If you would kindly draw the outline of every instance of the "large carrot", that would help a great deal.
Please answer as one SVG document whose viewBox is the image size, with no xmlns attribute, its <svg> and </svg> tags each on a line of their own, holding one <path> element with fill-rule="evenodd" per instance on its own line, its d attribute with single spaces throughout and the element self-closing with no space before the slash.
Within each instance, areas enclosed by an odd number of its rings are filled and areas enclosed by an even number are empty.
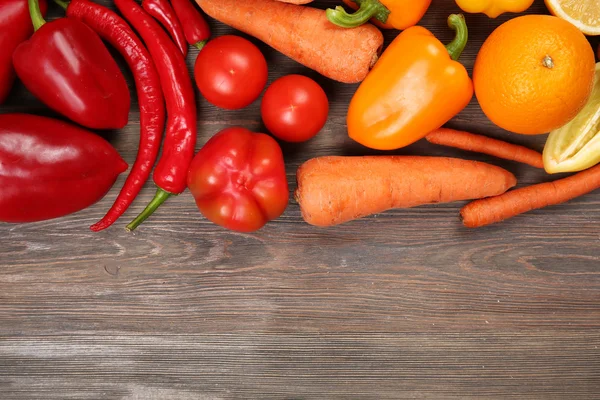
<svg viewBox="0 0 600 400">
<path fill-rule="evenodd" d="M 426 135 L 426 140 L 434 144 L 457 148 L 468 151 L 476 152 L 491 155 L 500 158 L 523 163 L 538 168 L 544 168 L 542 154 L 526 147 L 513 144 L 484 136 L 445 128 L 441 128 Z"/>
<path fill-rule="evenodd" d="M 372 214 L 395 208 L 407 208 L 425 204 L 456 201 L 487 197 L 503 193 L 516 184 L 516 178 L 510 172 L 495 166 L 479 162 L 458 159 L 437 157 L 385 156 L 367 156 L 365 157 L 323 157 L 310 160 L 303 164 L 297 172 L 298 186 L 294 196 L 300 205 L 303 218 L 310 224 L 323 227 L 336 225 Z"/>
<path fill-rule="evenodd" d="M 354 83 L 362 81 L 376 62 L 383 45 L 383 35 L 377 28 L 369 23 L 353 29 L 340 28 L 329 22 L 324 10 L 284 3 L 272 0 L 196 0 L 200 7 L 210 16 L 222 22 L 259 39 L 289 57 L 329 78 L 346 83 Z"/>
<path fill-rule="evenodd" d="M 600 165 L 569 177 L 552 182 L 538 184 L 508 192 L 502 195 L 475 201 L 465 206 L 461 211 L 461 215 L 464 225 L 470 228 L 477 228 L 496 223 L 529 211 L 566 202 L 600 188 Z"/>
</svg>

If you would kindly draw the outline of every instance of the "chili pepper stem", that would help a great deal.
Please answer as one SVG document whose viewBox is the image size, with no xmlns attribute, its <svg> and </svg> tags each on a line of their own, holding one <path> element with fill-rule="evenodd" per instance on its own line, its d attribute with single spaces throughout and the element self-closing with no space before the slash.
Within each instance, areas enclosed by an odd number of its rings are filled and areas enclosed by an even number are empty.
<svg viewBox="0 0 600 400">
<path fill-rule="evenodd" d="M 202 50 L 205 45 L 207 44 L 208 40 L 209 39 L 207 39 L 198 42 L 192 45 L 195 47 L 199 50 Z"/>
<path fill-rule="evenodd" d="M 28 0 L 28 5 L 30 14 L 34 29 L 35 32 L 42 26 L 46 23 L 40 9 L 39 2 L 38 0 Z"/>
<path fill-rule="evenodd" d="M 448 18 L 448 26 L 456 32 L 456 35 L 453 41 L 446 46 L 446 48 L 452 59 L 456 61 L 459 59 L 463 51 L 466 46 L 468 39 L 468 30 L 464 16 L 465 15 L 459 14 L 451 14 Z"/>
<path fill-rule="evenodd" d="M 127 225 L 126 230 L 130 232 L 134 230 L 153 214 L 165 201 L 173 195 L 170 193 L 158 188 L 154 198 L 142 212 L 131 223 Z"/>
<path fill-rule="evenodd" d="M 359 7 L 359 9 L 353 13 L 348 14 L 342 6 L 338 6 L 334 9 L 327 9 L 326 14 L 330 22 L 338 26 L 346 28 L 353 28 L 364 24 L 373 18 L 374 18 L 383 23 L 386 23 L 391 11 L 378 0 L 353 0 Z"/>
<path fill-rule="evenodd" d="M 70 3 L 69 1 L 59 0 L 53 0 L 55 4 L 56 4 L 62 8 L 62 9 L 67 10 L 68 7 Z"/>
</svg>

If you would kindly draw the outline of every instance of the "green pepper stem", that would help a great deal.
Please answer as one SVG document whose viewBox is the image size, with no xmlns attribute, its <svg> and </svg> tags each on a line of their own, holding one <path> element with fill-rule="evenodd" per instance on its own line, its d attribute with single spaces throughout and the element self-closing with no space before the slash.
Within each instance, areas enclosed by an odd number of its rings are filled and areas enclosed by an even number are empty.
<svg viewBox="0 0 600 400">
<path fill-rule="evenodd" d="M 172 194 L 163 190 L 158 188 L 154 198 L 142 212 L 131 223 L 127 225 L 126 230 L 129 231 L 133 231 L 154 213 Z"/>
<path fill-rule="evenodd" d="M 39 4 L 39 0 L 28 0 L 28 4 L 30 15 L 33 25 L 35 32 L 42 26 L 46 23 L 42 14 Z"/>
<path fill-rule="evenodd" d="M 451 14 L 448 18 L 448 26 L 456 32 L 454 40 L 446 46 L 446 48 L 452 59 L 456 61 L 459 59 L 462 53 L 466 46 L 468 39 L 468 30 L 464 16 L 461 14 Z"/>
<path fill-rule="evenodd" d="M 70 3 L 69 1 L 57 0 L 53 0 L 54 2 L 55 3 L 62 8 L 62 9 L 67 10 L 68 7 Z"/>
<path fill-rule="evenodd" d="M 334 9 L 327 9 L 326 12 L 327 17 L 331 23 L 344 28 L 352 28 L 357 27 L 366 23 L 371 19 L 374 18 L 383 23 L 386 23 L 391 11 L 383 5 L 379 0 L 351 0 L 359 6 L 358 10 L 355 13 L 348 14 L 342 6 L 338 6 Z"/>
<path fill-rule="evenodd" d="M 207 44 L 208 40 L 209 39 L 207 39 L 198 42 L 192 45 L 195 47 L 199 50 L 202 50 L 205 45 Z"/>
</svg>

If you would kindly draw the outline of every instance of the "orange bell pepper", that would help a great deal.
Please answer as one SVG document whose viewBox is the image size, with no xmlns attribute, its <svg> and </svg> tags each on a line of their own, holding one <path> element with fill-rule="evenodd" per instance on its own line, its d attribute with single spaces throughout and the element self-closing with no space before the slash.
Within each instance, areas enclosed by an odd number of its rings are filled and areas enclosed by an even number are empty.
<svg viewBox="0 0 600 400">
<path fill-rule="evenodd" d="M 429 30 L 419 26 L 409 28 L 397 36 L 359 87 L 350 104 L 347 118 L 348 132 L 351 138 L 369 148 L 381 150 L 397 149 L 413 143 L 422 138 L 428 133 L 440 127 L 465 108 L 473 97 L 473 84 L 464 66 L 456 61 L 466 46 L 468 31 L 463 15 L 452 14 L 448 19 L 449 26 L 456 31 L 456 38 L 445 47 Z"/>
<path fill-rule="evenodd" d="M 403 30 L 409 27 L 416 25 L 424 15 L 431 4 L 431 0 L 343 0 L 345 4 L 351 7 L 357 11 L 349 15 L 340 5 L 334 9 L 327 9 L 327 15 L 329 20 L 336 25 L 347 28 L 352 28 L 362 25 L 370 20 L 378 26 L 382 28 Z"/>
</svg>

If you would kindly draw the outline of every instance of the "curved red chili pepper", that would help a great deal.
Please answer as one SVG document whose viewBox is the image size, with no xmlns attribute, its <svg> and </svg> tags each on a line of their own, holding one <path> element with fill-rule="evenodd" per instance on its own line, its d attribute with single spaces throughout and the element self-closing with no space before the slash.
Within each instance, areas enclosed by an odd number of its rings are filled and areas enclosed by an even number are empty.
<svg viewBox="0 0 600 400">
<path fill-rule="evenodd" d="M 169 33 L 171 37 L 182 53 L 185 58 L 188 52 L 188 46 L 183 29 L 175 12 L 167 0 L 142 0 L 142 7 L 164 27 Z"/>
<path fill-rule="evenodd" d="M 0 77 L 0 104 L 2 104 L 6 99 L 16 76 L 12 60 L 12 55 L 17 46 L 31 36 L 33 32 L 33 25 L 31 19 L 27 0 L 5 0 L 0 2 L 0 36 Z M 44 16 L 48 5 L 45 0 L 41 0 L 39 3 L 42 14 Z"/>
<path fill-rule="evenodd" d="M 171 0 L 172 5 L 185 33 L 185 37 L 189 44 L 201 49 L 207 42 L 211 35 L 210 29 L 206 21 L 190 0 Z"/>
<path fill-rule="evenodd" d="M 0 120 L 0 221 L 14 223 L 34 222 L 61 217 L 78 211 L 88 207 L 100 200 L 109 190 L 116 180 L 119 174 L 127 170 L 128 165 L 108 142 L 99 136 L 72 124 L 49 118 L 26 114 L 2 114 Z"/>
<path fill-rule="evenodd" d="M 149 177 L 157 157 L 165 124 L 165 106 L 158 73 L 149 53 L 142 42 L 126 22 L 114 12 L 103 6 L 86 0 L 73 0 L 66 9 L 68 17 L 79 19 L 91 28 L 118 50 L 125 59 L 133 73 L 136 85 L 140 110 L 140 140 L 137 158 L 125 183 L 119 195 L 111 208 L 102 220 L 91 226 L 92 231 L 100 231 L 109 227 L 125 212 L 134 200 Z"/>
<path fill-rule="evenodd" d="M 187 171 L 194 155 L 197 121 L 195 99 L 191 79 L 184 59 L 181 53 L 156 21 L 132 0 L 114 0 L 117 8 L 136 30 L 140 35 L 148 48 L 158 70 L 167 108 L 167 130 L 163 146 L 163 154 L 156 167 L 153 175 L 154 181 L 158 187 L 155 197 L 142 213 L 131 223 L 127 226 L 127 230 L 133 230 L 145 220 L 172 195 L 176 195 L 183 192 L 186 187 Z"/>
</svg>

